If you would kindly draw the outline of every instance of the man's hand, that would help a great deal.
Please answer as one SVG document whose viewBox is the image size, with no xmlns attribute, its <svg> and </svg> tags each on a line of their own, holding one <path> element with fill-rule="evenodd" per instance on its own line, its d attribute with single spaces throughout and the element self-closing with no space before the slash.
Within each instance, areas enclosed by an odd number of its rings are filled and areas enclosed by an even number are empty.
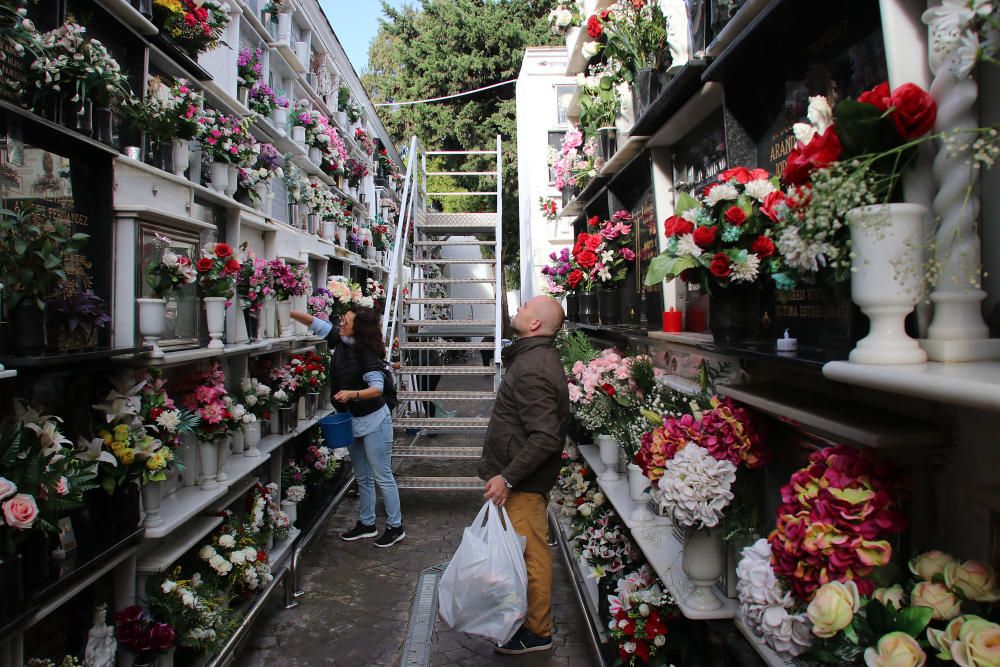
<svg viewBox="0 0 1000 667">
<path fill-rule="evenodd" d="M 484 485 L 484 498 L 491 501 L 500 508 L 504 505 L 509 495 L 510 491 L 507 487 L 502 475 L 496 475 Z"/>
</svg>

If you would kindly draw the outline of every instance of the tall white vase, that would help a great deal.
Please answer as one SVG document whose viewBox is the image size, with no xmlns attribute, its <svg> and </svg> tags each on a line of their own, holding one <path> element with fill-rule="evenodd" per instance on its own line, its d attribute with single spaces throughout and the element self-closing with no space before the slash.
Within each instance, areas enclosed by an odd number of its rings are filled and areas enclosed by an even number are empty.
<svg viewBox="0 0 1000 667">
<path fill-rule="evenodd" d="M 207 347 L 209 349 L 223 349 L 224 345 L 222 339 L 225 329 L 225 313 L 227 297 L 203 297 L 205 307 L 208 332 L 211 339 Z"/>
<path fill-rule="evenodd" d="M 164 358 L 164 351 L 159 347 L 158 342 L 162 337 L 165 329 L 165 317 L 166 299 L 138 298 L 137 302 L 139 307 L 139 332 L 143 339 L 143 343 L 152 347 L 151 351 L 146 354 L 151 358 Z"/>
<path fill-rule="evenodd" d="M 288 110 L 286 107 L 275 107 L 271 113 L 271 117 L 272 125 L 283 135 L 287 132 Z"/>
<path fill-rule="evenodd" d="M 229 476 L 225 473 L 224 468 L 228 461 L 231 453 L 231 436 L 227 436 L 217 441 L 217 462 L 218 460 L 216 480 L 221 484 L 229 483 Z"/>
<path fill-rule="evenodd" d="M 212 189 L 220 193 L 225 193 L 229 185 L 229 165 L 224 162 L 212 162 L 210 174 L 210 182 Z"/>
<path fill-rule="evenodd" d="M 291 37 L 291 13 L 277 13 L 277 41 L 282 43 L 289 44 Z"/>
<path fill-rule="evenodd" d="M 305 127 L 296 125 L 292 127 L 292 137 L 293 141 L 301 145 L 304 145 L 306 136 Z"/>
<path fill-rule="evenodd" d="M 619 458 L 619 446 L 618 442 L 609 436 L 601 434 L 597 436 L 600 458 L 606 469 L 599 474 L 599 479 L 606 481 L 617 481 L 620 477 L 616 470 Z"/>
<path fill-rule="evenodd" d="M 247 457 L 257 457 L 261 456 L 258 446 L 261 440 L 261 422 L 258 420 L 247 425 L 244 434 L 244 448 L 243 455 Z"/>
<path fill-rule="evenodd" d="M 164 521 L 160 513 L 163 489 L 163 482 L 159 481 L 148 481 L 141 485 L 141 494 L 144 516 L 143 526 L 146 528 L 153 528 L 162 525 Z"/>
<path fill-rule="evenodd" d="M 317 147 L 313 146 L 309 148 L 309 158 L 314 164 L 319 165 L 321 164 L 323 157 L 323 153 L 321 149 Z"/>
<path fill-rule="evenodd" d="M 650 497 L 648 490 L 650 486 L 651 482 L 644 474 L 641 467 L 633 463 L 628 463 L 628 476 L 630 495 L 631 499 L 637 504 L 630 515 L 630 521 L 647 523 L 654 521 L 656 517 L 648 508 L 648 504 Z"/>
<path fill-rule="evenodd" d="M 722 603 L 712 590 L 716 580 L 722 575 L 725 563 L 721 528 L 693 530 L 688 536 L 684 545 L 682 564 L 684 572 L 687 576 L 694 590 L 691 596 L 685 601 L 688 606 L 699 611 L 710 611 L 720 608 Z"/>
<path fill-rule="evenodd" d="M 851 298 L 870 320 L 870 333 L 855 346 L 848 359 L 853 363 L 888 365 L 925 363 L 928 357 L 916 341 L 905 333 L 905 319 L 921 297 L 923 281 L 922 232 L 927 209 L 919 204 L 901 203 L 861 207 L 848 211 L 847 218 L 853 245 Z"/>
<path fill-rule="evenodd" d="M 255 184 L 254 189 L 258 199 L 257 208 L 262 214 L 269 217 L 271 214 L 271 203 L 270 189 L 268 183 L 264 181 L 261 181 Z"/>
<path fill-rule="evenodd" d="M 207 442 L 198 441 L 198 455 L 202 480 L 200 486 L 201 490 L 206 491 L 213 491 L 219 489 L 219 484 L 217 480 L 219 455 L 218 453 L 219 443 L 212 441 Z"/>
<path fill-rule="evenodd" d="M 292 331 L 290 314 L 291 310 L 291 301 L 290 299 L 276 301 L 277 314 L 279 329 L 278 335 L 283 337 L 291 335 Z"/>
<path fill-rule="evenodd" d="M 190 153 L 188 145 L 188 140 L 182 139 L 173 139 L 172 143 L 173 171 L 176 176 L 184 176 L 190 164 Z"/>
<path fill-rule="evenodd" d="M 239 170 L 237 166 L 230 164 L 228 167 L 228 184 L 224 191 L 227 196 L 232 197 L 234 196 L 238 188 L 239 176 Z"/>
<path fill-rule="evenodd" d="M 196 485 L 198 476 L 199 461 L 198 448 L 198 440 L 194 435 L 189 433 L 184 435 L 180 445 L 175 452 L 175 458 L 184 466 L 181 472 L 182 484 L 185 487 L 192 487 Z"/>
<path fill-rule="evenodd" d="M 231 450 L 233 456 L 242 456 L 245 449 L 245 431 L 238 429 L 231 431 Z"/>
<path fill-rule="evenodd" d="M 281 501 L 281 509 L 285 512 L 288 517 L 289 523 L 289 530 L 294 529 L 294 525 L 297 519 L 297 503 L 291 501 L 286 499 Z"/>
</svg>

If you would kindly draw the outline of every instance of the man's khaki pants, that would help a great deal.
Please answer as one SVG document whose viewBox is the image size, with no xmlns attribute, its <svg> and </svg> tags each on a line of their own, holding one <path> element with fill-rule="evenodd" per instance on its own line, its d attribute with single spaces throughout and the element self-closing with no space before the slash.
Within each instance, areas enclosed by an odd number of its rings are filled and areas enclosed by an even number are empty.
<svg viewBox="0 0 1000 667">
<path fill-rule="evenodd" d="M 527 573 L 527 612 L 524 624 L 525 628 L 536 635 L 548 638 L 551 634 L 552 553 L 548 545 L 547 498 L 543 494 L 526 492 L 511 492 L 504 506 L 516 532 L 526 538 L 526 545 L 524 554 Z"/>
</svg>

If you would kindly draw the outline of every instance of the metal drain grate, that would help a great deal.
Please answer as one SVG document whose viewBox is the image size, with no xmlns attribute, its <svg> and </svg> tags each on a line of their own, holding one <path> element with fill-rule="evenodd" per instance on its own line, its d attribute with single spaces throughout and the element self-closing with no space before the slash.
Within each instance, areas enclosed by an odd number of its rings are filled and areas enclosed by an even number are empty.
<svg viewBox="0 0 1000 667">
<path fill-rule="evenodd" d="M 402 653 L 400 667 L 428 667 L 430 663 L 431 648 L 433 631 L 437 614 L 437 593 L 439 580 L 449 562 L 445 562 L 422 571 L 420 575 L 410 617 L 407 634 Z"/>
</svg>

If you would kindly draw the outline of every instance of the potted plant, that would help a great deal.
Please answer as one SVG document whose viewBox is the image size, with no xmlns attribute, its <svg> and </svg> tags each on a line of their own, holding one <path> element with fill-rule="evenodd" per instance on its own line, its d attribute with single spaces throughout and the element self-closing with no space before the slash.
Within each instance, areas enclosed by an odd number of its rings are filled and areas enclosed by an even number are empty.
<svg viewBox="0 0 1000 667">
<path fill-rule="evenodd" d="M 208 332 L 211 339 L 207 349 L 222 349 L 224 345 L 222 339 L 225 329 L 225 311 L 235 293 L 235 280 L 240 271 L 240 261 L 234 257 L 232 247 L 225 243 L 218 243 L 203 249 L 202 256 L 196 263 L 198 289 L 205 305 Z"/>
<path fill-rule="evenodd" d="M 57 352 L 87 351 L 96 348 L 98 343 L 98 330 L 107 328 L 111 322 L 104 300 L 89 289 L 67 293 L 61 292 L 49 298 L 46 309 L 49 314 L 48 321 L 47 341 L 49 348 Z"/>
<path fill-rule="evenodd" d="M 229 435 L 234 418 L 230 408 L 233 404 L 225 387 L 225 376 L 219 363 L 215 360 L 209 368 L 196 376 L 194 385 L 183 399 L 182 404 L 193 413 L 198 420 L 193 430 L 193 435 L 197 442 L 199 468 L 201 475 L 200 489 L 204 491 L 216 491 L 219 487 L 218 477 L 219 469 L 219 449 Z"/>
<path fill-rule="evenodd" d="M 89 236 L 82 233 L 73 233 L 69 223 L 61 220 L 47 220 L 42 213 L 31 209 L 12 210 L 2 209 L 0 213 L 0 278 L 8 295 L 6 302 L 12 328 L 12 341 L 15 354 L 26 356 L 41 355 L 45 348 L 45 311 L 47 301 L 66 277 L 63 267 L 65 259 L 71 252 L 80 252 Z"/>
<path fill-rule="evenodd" d="M 199 54 L 217 48 L 230 21 L 227 5 L 216 0 L 153 0 L 153 21 L 161 32 L 189 56 L 196 59 Z"/>
<path fill-rule="evenodd" d="M 615 118 L 621 107 L 621 102 L 614 76 L 600 70 L 585 79 L 580 87 L 579 105 L 580 113 L 579 122 L 589 136 L 597 136 L 598 155 L 606 161 L 611 159 L 617 149 Z"/>
<path fill-rule="evenodd" d="M 159 166 L 164 169 L 171 169 L 175 175 L 183 176 L 189 165 L 190 159 L 189 142 L 197 136 L 199 131 L 199 121 L 204 103 L 202 95 L 192 88 L 186 80 L 179 79 L 169 86 L 156 76 L 149 81 L 146 100 L 132 99 L 125 107 L 126 113 L 146 134 L 159 157 Z"/>
<path fill-rule="evenodd" d="M 203 151 L 208 154 L 211 162 L 210 184 L 214 190 L 231 196 L 238 187 L 238 167 L 253 158 L 259 149 L 248 129 L 248 120 L 231 117 L 213 110 L 206 109 L 199 118 L 199 138 Z"/>
<path fill-rule="evenodd" d="M 147 266 L 145 279 L 153 294 L 153 298 L 137 298 L 139 331 L 144 343 L 153 348 L 148 354 L 152 358 L 162 358 L 164 354 L 157 344 L 165 329 L 165 311 L 167 302 L 175 290 L 195 281 L 197 273 L 189 258 L 170 251 L 171 240 L 157 232 L 155 246 L 156 257 Z"/>
<path fill-rule="evenodd" d="M 240 49 L 237 58 L 237 79 L 238 83 L 237 94 L 237 99 L 243 106 L 249 106 L 249 92 L 262 81 L 263 71 L 263 65 L 262 61 L 263 51 L 259 46 L 254 49 L 246 48 Z"/>
</svg>

